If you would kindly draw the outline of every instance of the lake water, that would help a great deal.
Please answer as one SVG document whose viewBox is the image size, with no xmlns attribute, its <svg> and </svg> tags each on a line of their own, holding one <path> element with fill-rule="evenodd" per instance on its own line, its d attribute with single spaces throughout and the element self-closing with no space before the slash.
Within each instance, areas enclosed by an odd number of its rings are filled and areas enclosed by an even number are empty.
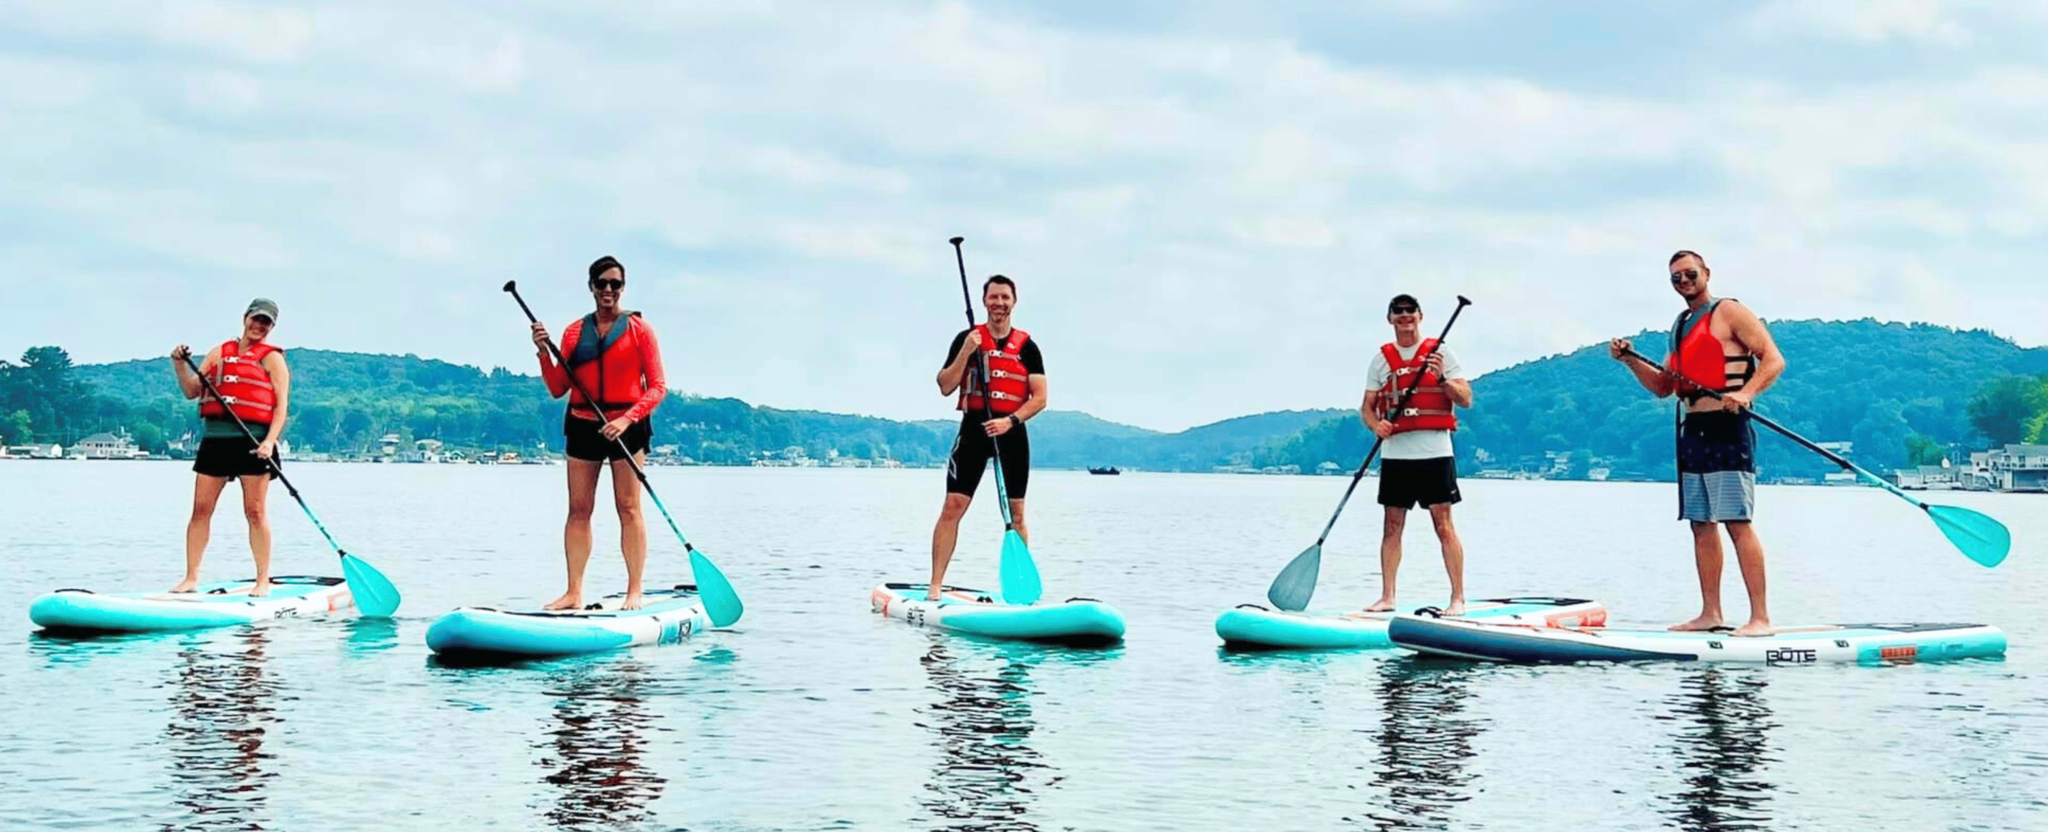
<svg viewBox="0 0 2048 832">
<path fill-rule="evenodd" d="M 1922 620 L 1995 623 L 2013 640 L 2005 660 L 1894 667 L 1489 666 L 1418 660 L 1396 651 L 1282 655 L 1224 654 L 1211 627 L 1220 610 L 1258 600 L 1279 567 L 1313 540 L 1345 486 L 1344 478 L 1035 473 L 1030 527 L 1048 598 L 1093 595 L 1124 610 L 1131 630 L 1121 647 L 1093 651 L 1006 645 L 931 633 L 871 614 L 866 593 L 881 579 L 923 580 L 943 483 L 940 471 L 655 468 L 650 475 L 687 534 L 733 578 L 749 607 L 741 623 L 681 645 L 515 668 L 457 669 L 435 664 L 422 639 L 432 618 L 460 604 L 540 604 L 561 591 L 562 467 L 297 465 L 293 482 L 341 543 L 397 581 L 406 600 L 394 621 L 302 620 L 191 634 L 77 641 L 35 636 L 25 607 L 48 588 L 158 589 L 178 579 L 192 474 L 177 463 L 0 462 L 0 603 L 15 625 L 0 629 L 0 829 L 994 829 L 1085 830 L 1248 829 L 2048 829 L 2048 575 L 2048 496 L 1928 494 L 1995 515 L 2015 532 L 2012 559 L 1989 571 L 1958 555 L 1916 510 L 1875 489 L 1764 487 L 1759 494 L 1777 623 Z M 1468 481 L 1457 518 L 1467 544 L 1470 595 L 1579 594 L 1606 602 L 1617 624 L 1671 624 L 1698 611 L 1688 540 L 1668 485 Z M 1316 608 L 1361 607 L 1375 596 L 1378 511 L 1366 480 L 1327 546 Z M 334 556 L 280 486 L 271 495 L 278 574 L 337 573 Z M 951 582 L 992 588 L 1001 528 L 986 485 L 967 522 Z M 1427 523 L 1410 523 L 1402 605 L 1443 604 L 1445 583 Z M 248 576 L 245 529 L 231 498 L 217 514 L 207 577 Z M 616 592 L 624 580 L 606 497 L 601 499 L 590 590 Z M 651 582 L 689 580 L 680 547 L 650 509 Z M 1728 614 L 1747 612 L 1731 557 Z"/>
</svg>

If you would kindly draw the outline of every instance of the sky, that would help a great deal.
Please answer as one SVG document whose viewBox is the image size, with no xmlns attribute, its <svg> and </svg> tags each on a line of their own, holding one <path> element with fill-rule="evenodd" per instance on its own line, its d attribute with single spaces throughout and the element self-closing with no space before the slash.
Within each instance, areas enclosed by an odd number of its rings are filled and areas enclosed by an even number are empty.
<svg viewBox="0 0 2048 832">
<path fill-rule="evenodd" d="M 626 301 L 658 330 L 672 390 L 768 405 L 911 419 L 953 417 L 933 378 L 966 314 L 949 237 L 963 235 L 968 275 L 1008 274 L 1019 283 L 1018 323 L 1042 344 L 1052 407 L 1166 431 L 1267 410 L 1355 406 L 1393 293 L 1416 294 L 1433 335 L 1461 295 L 1473 300 L 1448 341 L 1472 375 L 1668 324 L 1680 306 L 1665 277 L 1666 257 L 1680 247 L 1706 254 L 1716 294 L 1742 299 L 1767 320 L 1872 318 L 1988 329 L 2028 347 L 2048 343 L 2048 300 L 2036 255 L 2048 242 L 2048 4 L 1927 0 L 1551 3 L 1438 0 L 1375 2 L 499 2 L 490 4 L 14 1 L 0 26 L 0 356 L 54 343 L 85 363 L 155 356 L 233 338 L 250 297 L 279 302 L 278 345 L 399 354 L 535 373 L 524 316 L 500 287 L 510 279 L 553 332 L 590 310 L 584 267 L 606 253 L 627 264 Z"/>
</svg>

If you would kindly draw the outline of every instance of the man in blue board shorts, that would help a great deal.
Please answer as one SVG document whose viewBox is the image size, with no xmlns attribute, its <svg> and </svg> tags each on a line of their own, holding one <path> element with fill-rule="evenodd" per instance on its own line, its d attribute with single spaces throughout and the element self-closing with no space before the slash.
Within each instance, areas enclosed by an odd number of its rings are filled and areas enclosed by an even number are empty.
<svg viewBox="0 0 2048 832">
<path fill-rule="evenodd" d="M 1785 361 L 1759 317 L 1732 298 L 1713 298 L 1708 289 L 1710 271 L 1699 254 L 1681 249 L 1668 262 L 1670 283 L 1687 305 L 1672 327 L 1664 375 L 1623 352 L 1631 346 L 1626 339 L 1613 339 L 1609 354 L 1627 365 L 1641 385 L 1660 398 L 1676 394 L 1682 399 L 1683 416 L 1677 430 L 1676 458 L 1680 500 L 1679 518 L 1690 523 L 1703 604 L 1700 616 L 1669 628 L 1678 631 L 1702 631 L 1724 627 L 1720 590 L 1724 554 L 1715 527 L 1723 526 L 1736 551 L 1752 611 L 1748 622 L 1732 633 L 1737 636 L 1764 636 L 1774 633 L 1767 610 L 1764 548 L 1752 525 L 1755 509 L 1755 432 L 1747 409 L 1783 373 Z M 1718 400 L 1703 390 L 1721 393 Z"/>
<path fill-rule="evenodd" d="M 1420 335 L 1422 312 L 1416 298 L 1402 293 L 1391 300 L 1387 315 L 1396 337 L 1374 354 L 1368 369 L 1368 385 L 1359 413 L 1367 428 L 1383 440 L 1378 501 L 1385 509 L 1381 557 L 1383 581 L 1380 599 L 1365 609 L 1369 612 L 1394 610 L 1397 573 L 1402 555 L 1402 538 L 1408 511 L 1419 504 L 1430 513 L 1450 580 L 1451 597 L 1443 615 L 1463 615 L 1465 603 L 1462 575 L 1463 550 L 1452 521 L 1451 507 L 1460 500 L 1451 434 L 1458 428 L 1453 407 L 1470 407 L 1474 397 L 1454 354 L 1446 347 Z M 1415 388 L 1398 413 L 1389 412 L 1413 380 Z"/>
<path fill-rule="evenodd" d="M 1045 408 L 1048 399 L 1045 366 L 1037 341 L 1021 329 L 1013 328 L 1011 318 L 1017 299 L 1015 282 L 1003 275 L 993 275 L 984 284 L 985 323 L 957 333 L 948 349 L 947 359 L 936 377 L 941 396 L 958 396 L 956 407 L 962 411 L 962 420 L 948 460 L 945 500 L 933 533 L 932 576 L 927 598 L 937 600 L 957 541 L 958 527 L 995 451 L 991 445 L 1000 444 L 1000 468 L 1015 529 L 1028 545 L 1024 503 L 1029 483 L 1030 445 L 1024 422 Z M 976 350 L 985 351 L 990 375 L 985 384 L 980 378 Z"/>
</svg>

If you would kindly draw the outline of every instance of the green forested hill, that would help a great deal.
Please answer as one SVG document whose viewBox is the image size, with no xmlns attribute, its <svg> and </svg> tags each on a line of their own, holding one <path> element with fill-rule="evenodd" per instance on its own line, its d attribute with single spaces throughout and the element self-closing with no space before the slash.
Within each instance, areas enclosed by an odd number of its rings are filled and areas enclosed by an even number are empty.
<svg viewBox="0 0 2048 832">
<path fill-rule="evenodd" d="M 1909 448 L 2048 439 L 2048 382 L 2019 377 L 2048 375 L 2048 349 L 2025 349 L 1986 331 L 1859 320 L 1770 322 L 1789 360 L 1786 375 L 1758 402 L 1761 411 L 1816 441 L 1853 441 L 1857 461 L 1878 470 L 1908 463 Z M 538 377 L 420 358 L 295 348 L 291 353 L 295 403 L 288 436 L 297 445 L 344 452 L 363 449 L 385 434 L 441 440 L 452 447 L 530 450 L 540 443 L 559 450 L 562 401 L 549 399 Z M 1474 379 L 1476 407 L 1461 413 L 1460 470 L 1543 468 L 1547 452 L 1568 453 L 1576 472 L 1601 463 L 1617 472 L 1667 477 L 1671 466 L 1672 401 L 1651 398 L 1606 354 L 1604 344 L 1521 363 Z M 1357 391 L 1332 391 L 1340 408 L 1259 413 L 1170 434 L 1119 424 L 1078 412 L 1049 410 L 1031 423 L 1035 464 L 1055 468 L 1113 465 L 1129 469 L 1206 471 L 1221 466 L 1355 467 L 1370 443 L 1353 410 Z M 157 449 L 193 428 L 196 407 L 178 396 L 167 358 L 73 367 L 63 349 L 37 346 L 15 363 L 0 361 L 0 439 L 70 443 L 93 431 L 126 428 L 144 448 Z M 739 464 L 795 446 L 820 459 L 831 454 L 917 465 L 942 461 L 958 424 L 949 418 L 914 422 L 754 406 L 740 400 L 673 393 L 654 416 L 659 443 L 711 464 Z M 1775 476 L 1811 476 L 1829 469 L 1827 464 L 1773 436 L 1762 439 L 1762 464 Z M 1645 332 L 1634 340 L 1645 353 L 1661 357 L 1663 334 Z"/>
</svg>

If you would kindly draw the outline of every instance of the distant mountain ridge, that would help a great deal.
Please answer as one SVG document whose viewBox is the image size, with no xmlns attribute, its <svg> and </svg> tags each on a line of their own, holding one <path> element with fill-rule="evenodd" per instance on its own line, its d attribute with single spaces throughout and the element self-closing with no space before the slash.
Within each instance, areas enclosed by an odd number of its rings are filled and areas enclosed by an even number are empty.
<svg viewBox="0 0 2048 832">
<path fill-rule="evenodd" d="M 2004 375 L 2048 375 L 2048 348 L 2023 348 L 1988 331 L 1865 321 L 1771 321 L 1769 325 L 1789 361 L 1786 376 L 1760 400 L 1760 410 L 1817 441 L 1853 441 L 1858 459 L 1884 469 L 1902 463 L 1908 437 L 1965 445 L 1977 438 L 1963 406 L 1986 381 Z M 420 358 L 295 348 L 292 352 L 296 402 L 288 436 L 296 443 L 343 450 L 365 447 L 387 433 L 483 449 L 561 447 L 562 402 L 548 398 L 538 377 Z M 1669 476 L 1672 403 L 1651 398 L 1596 344 L 1502 368 L 1474 379 L 1476 406 L 1460 412 L 1460 471 L 1545 469 L 1568 454 L 1579 471 L 1596 466 L 1648 476 Z M 1371 444 L 1352 406 L 1251 414 L 1171 433 L 1115 423 L 1076 411 L 1046 411 L 1030 422 L 1035 466 L 1049 468 L 1119 467 L 1125 470 L 1206 471 L 1226 466 L 1314 471 L 1325 462 L 1350 471 Z M 701 462 L 742 465 L 796 448 L 814 460 L 837 456 L 927 465 L 944 461 L 958 422 L 943 419 L 908 421 L 757 406 L 736 399 L 673 393 L 654 415 L 657 442 Z M 169 369 L 161 358 L 74 367 L 70 374 L 97 397 L 95 406 L 56 413 L 44 422 L 74 419 L 69 432 L 149 425 L 167 441 L 193 426 L 193 404 L 176 397 Z M 1818 473 L 1828 466 L 1776 439 L 1765 438 L 1760 453 L 1762 464 L 1786 472 Z M 1663 332 L 1645 331 L 1633 339 L 1644 353 L 1661 357 Z M 1332 389 L 1330 397 L 1350 404 L 1360 391 Z"/>
</svg>

